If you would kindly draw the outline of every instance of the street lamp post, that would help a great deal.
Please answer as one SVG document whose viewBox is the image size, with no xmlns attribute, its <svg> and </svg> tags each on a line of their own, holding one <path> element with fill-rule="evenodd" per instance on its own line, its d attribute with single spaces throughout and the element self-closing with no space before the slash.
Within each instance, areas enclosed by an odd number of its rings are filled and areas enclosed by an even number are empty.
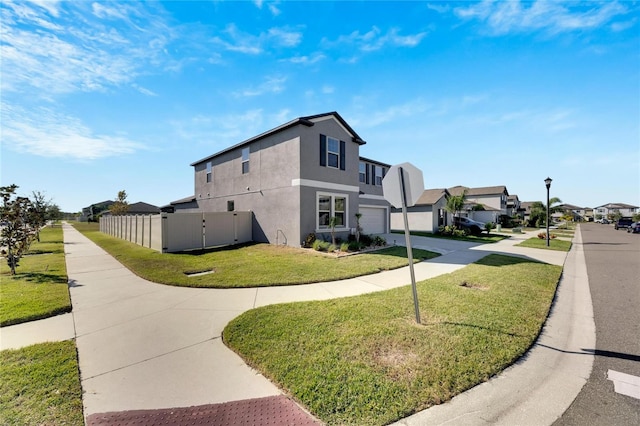
<svg viewBox="0 0 640 426">
<path fill-rule="evenodd" d="M 548 177 L 544 181 L 547 189 L 547 193 L 546 214 L 546 246 L 549 247 L 550 245 L 549 225 L 550 217 L 549 192 L 552 180 L 552 179 Z"/>
</svg>

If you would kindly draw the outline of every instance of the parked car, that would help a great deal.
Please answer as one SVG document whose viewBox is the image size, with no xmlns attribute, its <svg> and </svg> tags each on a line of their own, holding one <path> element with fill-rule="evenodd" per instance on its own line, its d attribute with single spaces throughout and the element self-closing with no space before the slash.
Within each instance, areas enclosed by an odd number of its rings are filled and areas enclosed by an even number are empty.
<svg viewBox="0 0 640 426">
<path fill-rule="evenodd" d="M 631 218 L 620 218 L 614 225 L 615 230 L 627 228 L 633 223 Z"/>
<path fill-rule="evenodd" d="M 634 222 L 627 228 L 627 232 L 630 233 L 640 233 L 640 222 Z"/>
<path fill-rule="evenodd" d="M 595 220 L 596 223 L 604 224 L 608 224 L 610 223 L 608 219 L 604 218 L 599 219 Z"/>
<path fill-rule="evenodd" d="M 459 227 L 469 230 L 470 233 L 474 235 L 478 235 L 485 230 L 485 226 L 483 223 L 475 221 L 465 217 L 454 217 L 454 224 Z"/>
</svg>

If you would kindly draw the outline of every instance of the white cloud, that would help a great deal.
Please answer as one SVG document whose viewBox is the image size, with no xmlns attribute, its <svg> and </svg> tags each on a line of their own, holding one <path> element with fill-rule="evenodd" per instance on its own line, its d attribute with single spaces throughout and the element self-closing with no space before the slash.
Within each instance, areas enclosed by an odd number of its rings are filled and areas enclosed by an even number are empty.
<svg viewBox="0 0 640 426">
<path fill-rule="evenodd" d="M 360 31 L 354 31 L 347 35 L 339 36 L 336 41 L 323 40 L 324 44 L 330 47 L 336 47 L 353 46 L 363 52 L 370 52 L 380 50 L 389 47 L 416 47 L 426 36 L 427 32 L 421 32 L 410 35 L 403 36 L 399 34 L 400 30 L 397 28 L 391 28 L 384 35 L 378 27 L 374 26 L 372 29 L 364 33 L 360 33 Z"/>
<path fill-rule="evenodd" d="M 284 84 L 288 79 L 285 77 L 277 77 L 273 76 L 271 77 L 267 77 L 265 81 L 259 85 L 255 87 L 247 88 L 235 93 L 234 92 L 235 96 L 242 97 L 253 97 L 258 96 L 269 93 L 281 93 L 284 89 Z"/>
<path fill-rule="evenodd" d="M 161 14 L 144 9 L 145 5 L 133 2 L 121 3 L 104 3 L 65 2 L 60 4 L 43 1 L 36 5 L 25 3 L 9 3 L 2 10 L 3 21 L 1 53 L 3 60 L 2 90 L 24 94 L 31 88 L 34 96 L 47 97 L 62 93 L 81 91 L 101 91 L 134 81 L 147 65 L 159 65 L 168 60 L 165 47 L 175 34 L 162 20 Z"/>
<path fill-rule="evenodd" d="M 495 35 L 501 35 L 513 32 L 522 32 L 543 31 L 550 34 L 555 34 L 580 30 L 588 30 L 603 27 L 615 18 L 628 12 L 627 8 L 616 1 L 602 3 L 598 2 L 578 3 L 537 0 L 533 2 L 521 2 L 520 0 L 504 1 L 485 0 L 466 7 L 456 7 L 453 12 L 460 18 L 466 20 L 476 20 L 486 24 L 489 32 Z"/>
<path fill-rule="evenodd" d="M 3 146 L 15 151 L 22 152 L 44 157 L 63 158 L 68 158 L 80 160 L 92 160 L 108 157 L 131 154 L 140 149 L 144 149 L 144 146 L 123 136 L 113 135 L 101 135 L 95 134 L 76 117 L 70 116 L 49 108 L 40 107 L 28 111 L 24 109 L 3 104 L 2 108 L 3 124 Z"/>
<path fill-rule="evenodd" d="M 310 65 L 314 64 L 323 60 L 327 57 L 324 54 L 317 52 L 309 56 L 298 56 L 290 58 L 288 61 L 295 64 Z"/>
<path fill-rule="evenodd" d="M 227 50 L 246 54 L 257 55 L 263 53 L 265 48 L 270 46 L 281 47 L 294 47 L 300 44 L 302 37 L 302 33 L 298 31 L 294 31 L 284 28 L 272 28 L 265 32 L 255 35 L 241 31 L 235 24 L 232 23 L 227 25 L 224 31 L 225 37 L 219 36 L 213 37 L 212 41 L 216 44 L 220 45 Z"/>
</svg>

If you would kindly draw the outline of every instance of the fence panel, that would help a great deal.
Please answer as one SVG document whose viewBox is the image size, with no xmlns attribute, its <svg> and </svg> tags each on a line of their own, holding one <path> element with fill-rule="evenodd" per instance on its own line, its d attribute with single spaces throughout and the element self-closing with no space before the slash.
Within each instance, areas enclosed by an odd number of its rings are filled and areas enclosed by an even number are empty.
<svg viewBox="0 0 640 426">
<path fill-rule="evenodd" d="M 252 240 L 252 212 L 217 212 L 215 213 L 181 213 L 148 215 L 104 216 L 100 219 L 100 231 L 106 234 L 114 236 L 160 252 L 175 252 L 248 242 Z"/>
</svg>

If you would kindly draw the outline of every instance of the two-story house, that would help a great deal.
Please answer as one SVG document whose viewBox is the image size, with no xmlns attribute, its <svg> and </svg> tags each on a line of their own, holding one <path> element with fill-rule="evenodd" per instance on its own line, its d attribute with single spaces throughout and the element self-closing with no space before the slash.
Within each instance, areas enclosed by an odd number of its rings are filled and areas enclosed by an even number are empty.
<svg viewBox="0 0 640 426">
<path fill-rule="evenodd" d="M 461 186 L 456 186 L 448 189 L 450 194 L 456 196 L 461 195 L 464 191 L 465 195 L 465 205 L 462 215 L 483 223 L 488 222 L 497 223 L 500 215 L 510 215 L 507 207 L 509 194 L 505 186 L 480 187 L 472 188 Z"/>
<path fill-rule="evenodd" d="M 194 168 L 195 195 L 171 203 L 165 211 L 188 212 L 253 211 L 253 241 L 299 246 L 309 233 L 314 233 L 321 238 L 330 238 L 331 218 L 335 218 L 335 234 L 345 240 L 357 225 L 357 212 L 362 215 L 359 220 L 365 234 L 389 232 L 389 204 L 382 196 L 382 179 L 391 165 L 360 157 L 360 147 L 366 143 L 336 111 L 322 114 L 298 118 L 191 164 Z"/>
<path fill-rule="evenodd" d="M 636 213 L 640 212 L 640 207 L 623 203 L 609 203 L 604 205 L 598 206 L 594 208 L 594 212 L 596 219 L 603 218 L 611 219 L 614 215 L 619 214 L 623 217 L 631 217 Z"/>
</svg>

